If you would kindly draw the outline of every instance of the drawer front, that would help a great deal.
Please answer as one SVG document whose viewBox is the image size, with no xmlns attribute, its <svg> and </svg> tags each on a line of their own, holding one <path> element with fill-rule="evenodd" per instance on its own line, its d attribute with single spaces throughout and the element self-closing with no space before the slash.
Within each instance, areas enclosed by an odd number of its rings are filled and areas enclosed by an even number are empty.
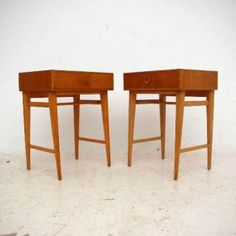
<svg viewBox="0 0 236 236">
<path fill-rule="evenodd" d="M 144 77 L 134 80 L 134 87 L 146 89 L 147 88 L 151 88 L 155 87 L 155 81 L 151 78 L 147 76 L 144 76 Z"/>
<path fill-rule="evenodd" d="M 174 90 L 178 89 L 179 85 L 179 80 L 176 74 L 172 73 L 166 74 L 153 72 L 149 72 L 147 73 L 132 73 L 124 74 L 124 89 L 127 90 L 150 90 L 154 89 L 155 90 L 159 89 L 161 90 L 165 89 Z"/>
<path fill-rule="evenodd" d="M 106 73 L 84 72 L 69 72 L 57 71 L 53 71 L 53 87 L 54 91 L 86 91 L 105 90 L 109 90 L 113 89 L 113 74 Z"/>
<path fill-rule="evenodd" d="M 58 91 L 76 90 L 83 89 L 89 89 L 91 88 L 92 80 L 89 75 L 77 73 L 69 72 L 53 71 L 53 90 Z"/>
</svg>

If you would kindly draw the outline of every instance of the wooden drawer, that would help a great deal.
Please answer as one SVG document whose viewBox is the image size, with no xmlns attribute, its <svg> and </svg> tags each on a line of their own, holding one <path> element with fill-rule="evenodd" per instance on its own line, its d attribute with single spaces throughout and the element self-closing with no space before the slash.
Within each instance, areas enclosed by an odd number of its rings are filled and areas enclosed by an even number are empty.
<svg viewBox="0 0 236 236">
<path fill-rule="evenodd" d="M 175 90 L 213 90 L 217 89 L 217 72 L 215 71 L 188 70 L 183 69 L 173 69 L 175 70 L 170 70 L 150 71 L 142 72 L 124 73 L 124 90 L 166 90 L 170 91 Z"/>
<path fill-rule="evenodd" d="M 19 85 L 20 91 L 31 92 L 43 92 L 54 91 L 58 92 L 75 91 L 94 91 L 113 90 L 113 73 L 87 72 L 71 71 L 53 70 L 49 70 L 47 71 L 43 71 L 29 72 L 19 73 Z"/>
<path fill-rule="evenodd" d="M 161 73 L 156 73 L 156 71 L 152 71 L 148 72 L 144 72 L 126 73 L 124 75 L 124 89 L 127 90 L 135 90 L 144 89 L 149 90 L 157 88 L 162 89 L 160 88 L 165 88 L 174 89 L 179 86 L 178 85 L 178 78 L 177 73 L 174 72 L 176 71 L 161 71 Z"/>
</svg>

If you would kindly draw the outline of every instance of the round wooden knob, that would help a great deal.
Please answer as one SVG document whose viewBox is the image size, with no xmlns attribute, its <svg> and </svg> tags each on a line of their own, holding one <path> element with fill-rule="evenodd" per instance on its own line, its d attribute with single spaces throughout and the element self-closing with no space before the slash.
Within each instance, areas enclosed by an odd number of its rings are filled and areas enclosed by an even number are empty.
<svg viewBox="0 0 236 236">
<path fill-rule="evenodd" d="M 89 80 L 85 80 L 83 81 L 84 85 L 89 85 L 90 84 Z"/>
<path fill-rule="evenodd" d="M 146 84 L 146 85 L 150 83 L 150 79 L 145 79 L 144 83 Z"/>
</svg>

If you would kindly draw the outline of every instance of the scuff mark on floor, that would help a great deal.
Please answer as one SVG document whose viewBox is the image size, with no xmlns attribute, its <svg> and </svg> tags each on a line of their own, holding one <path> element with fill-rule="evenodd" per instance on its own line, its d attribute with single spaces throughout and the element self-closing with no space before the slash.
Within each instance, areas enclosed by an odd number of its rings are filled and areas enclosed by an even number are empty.
<svg viewBox="0 0 236 236">
<path fill-rule="evenodd" d="M 106 198 L 104 199 L 100 199 L 100 201 L 104 201 L 102 200 L 108 201 L 112 201 L 116 199 L 112 198 Z"/>
</svg>

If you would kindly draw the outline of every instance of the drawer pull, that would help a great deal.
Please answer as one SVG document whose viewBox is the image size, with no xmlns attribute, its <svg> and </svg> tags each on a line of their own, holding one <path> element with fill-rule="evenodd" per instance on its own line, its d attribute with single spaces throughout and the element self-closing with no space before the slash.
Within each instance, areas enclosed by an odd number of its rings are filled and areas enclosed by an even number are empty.
<svg viewBox="0 0 236 236">
<path fill-rule="evenodd" d="M 88 86 L 89 84 L 90 86 L 90 81 L 89 80 L 85 80 L 84 79 L 83 84 Z"/>
<path fill-rule="evenodd" d="M 145 79 L 144 82 L 146 85 L 150 84 L 150 79 Z"/>
</svg>

